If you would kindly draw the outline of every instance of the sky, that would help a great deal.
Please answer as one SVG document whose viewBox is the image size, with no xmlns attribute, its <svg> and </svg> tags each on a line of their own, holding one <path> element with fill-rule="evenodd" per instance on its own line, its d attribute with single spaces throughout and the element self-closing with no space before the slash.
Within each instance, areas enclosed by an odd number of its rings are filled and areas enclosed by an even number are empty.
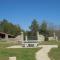
<svg viewBox="0 0 60 60">
<path fill-rule="evenodd" d="M 34 20 L 32 19 L 35 19 L 40 23 L 44 20 L 50 23 L 57 24 L 55 25 L 60 25 L 60 0 L 0 0 L 0 20 L 6 19 L 10 22 L 14 23 L 15 24 L 19 24 L 22 29 L 28 30 L 29 26 L 30 26 L 32 21 Z"/>
</svg>

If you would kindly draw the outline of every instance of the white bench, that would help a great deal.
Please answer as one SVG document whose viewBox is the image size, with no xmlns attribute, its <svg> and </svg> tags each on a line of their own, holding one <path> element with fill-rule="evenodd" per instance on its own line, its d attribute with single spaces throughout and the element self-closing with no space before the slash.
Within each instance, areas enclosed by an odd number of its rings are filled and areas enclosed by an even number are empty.
<svg viewBox="0 0 60 60">
<path fill-rule="evenodd" d="M 16 57 L 9 57 L 9 60 L 16 60 Z"/>
</svg>

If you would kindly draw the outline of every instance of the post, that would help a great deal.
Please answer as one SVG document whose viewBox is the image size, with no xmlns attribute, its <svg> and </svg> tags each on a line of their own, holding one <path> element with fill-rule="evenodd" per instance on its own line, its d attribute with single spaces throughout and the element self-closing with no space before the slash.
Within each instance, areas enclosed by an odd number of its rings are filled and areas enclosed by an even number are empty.
<svg viewBox="0 0 60 60">
<path fill-rule="evenodd" d="M 25 37 L 27 42 L 27 35 Z"/>
<path fill-rule="evenodd" d="M 53 33 L 54 35 L 54 39 L 55 37 L 55 32 Z"/>
<path fill-rule="evenodd" d="M 8 40 L 8 34 L 5 34 L 5 40 Z"/>
<path fill-rule="evenodd" d="M 40 36 L 38 31 L 37 34 L 37 39 L 39 42 L 40 38 L 39 36 Z"/>
<path fill-rule="evenodd" d="M 54 40 L 56 40 L 56 35 L 54 31 L 53 35 L 54 33 Z"/>
<path fill-rule="evenodd" d="M 23 32 L 21 32 L 21 40 L 23 43 L 24 39 Z"/>
</svg>

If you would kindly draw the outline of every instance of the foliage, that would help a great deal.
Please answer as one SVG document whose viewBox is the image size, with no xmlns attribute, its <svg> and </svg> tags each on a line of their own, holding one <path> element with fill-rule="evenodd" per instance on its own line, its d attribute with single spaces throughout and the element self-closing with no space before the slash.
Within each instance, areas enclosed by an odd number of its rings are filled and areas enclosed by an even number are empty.
<svg viewBox="0 0 60 60">
<path fill-rule="evenodd" d="M 39 30 L 41 34 L 45 35 L 47 31 L 47 25 L 46 21 L 43 21 L 40 27 L 40 30 Z"/>
<path fill-rule="evenodd" d="M 21 28 L 17 25 L 13 25 L 15 24 L 10 23 L 6 20 L 4 18 L 4 20 L 0 22 L 0 32 L 8 33 L 9 34 L 16 35 L 20 34 L 21 30 Z"/>
<path fill-rule="evenodd" d="M 45 41 L 47 41 L 48 40 L 49 32 L 47 29 L 47 25 L 46 21 L 43 21 L 41 25 L 39 30 L 40 34 L 44 35 L 45 37 Z"/>
<path fill-rule="evenodd" d="M 35 35 L 39 29 L 39 25 L 36 19 L 35 18 L 32 22 L 31 26 L 29 27 L 31 32 L 32 32 L 33 35 Z"/>
</svg>

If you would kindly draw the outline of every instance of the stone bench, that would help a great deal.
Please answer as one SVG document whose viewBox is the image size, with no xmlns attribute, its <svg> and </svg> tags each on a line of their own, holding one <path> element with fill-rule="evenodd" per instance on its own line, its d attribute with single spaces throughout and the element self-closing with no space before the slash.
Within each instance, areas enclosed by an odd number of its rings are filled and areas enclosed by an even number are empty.
<svg viewBox="0 0 60 60">
<path fill-rule="evenodd" d="M 9 57 L 9 60 L 16 60 L 16 57 Z"/>
</svg>

